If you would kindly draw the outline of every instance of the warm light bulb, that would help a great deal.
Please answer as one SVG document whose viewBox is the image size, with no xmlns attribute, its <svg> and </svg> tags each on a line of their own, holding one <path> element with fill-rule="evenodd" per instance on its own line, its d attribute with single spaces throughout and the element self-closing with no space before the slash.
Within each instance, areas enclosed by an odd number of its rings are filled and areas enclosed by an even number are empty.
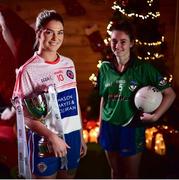
<svg viewBox="0 0 179 180">
<path fill-rule="evenodd" d="M 83 130 L 83 137 L 86 144 L 88 141 L 89 135 L 87 130 Z"/>
</svg>

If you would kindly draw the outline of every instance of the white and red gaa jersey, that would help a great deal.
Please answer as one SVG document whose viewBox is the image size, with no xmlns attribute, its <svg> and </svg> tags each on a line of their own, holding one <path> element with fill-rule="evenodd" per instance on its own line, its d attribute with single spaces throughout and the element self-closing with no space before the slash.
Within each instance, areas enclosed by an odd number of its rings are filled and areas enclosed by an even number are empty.
<svg viewBox="0 0 179 180">
<path fill-rule="evenodd" d="M 77 130 L 81 129 L 81 120 L 78 94 L 77 90 L 76 75 L 75 69 L 73 61 L 69 58 L 59 55 L 59 57 L 56 61 L 52 63 L 46 62 L 43 58 L 39 56 L 35 53 L 33 57 L 27 61 L 24 65 L 20 67 L 16 80 L 15 86 L 14 88 L 13 97 L 19 97 L 22 99 L 26 97 L 35 92 L 42 92 L 47 91 L 50 85 L 55 85 L 57 92 L 57 98 L 61 116 L 64 134 Z M 49 129 L 53 129 L 58 132 L 57 126 L 58 122 L 51 122 L 50 113 L 46 118 L 46 125 Z"/>
</svg>

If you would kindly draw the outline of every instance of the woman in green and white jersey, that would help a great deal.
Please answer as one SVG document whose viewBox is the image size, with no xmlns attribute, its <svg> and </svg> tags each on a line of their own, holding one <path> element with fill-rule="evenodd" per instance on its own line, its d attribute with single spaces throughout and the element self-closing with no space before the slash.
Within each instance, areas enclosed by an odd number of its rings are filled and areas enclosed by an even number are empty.
<svg viewBox="0 0 179 180">
<path fill-rule="evenodd" d="M 101 66 L 99 72 L 99 92 L 101 97 L 100 116 L 100 124 L 99 143 L 105 151 L 111 168 L 111 178 L 139 178 L 138 175 L 139 167 L 142 153 L 145 147 L 145 122 L 155 122 L 166 112 L 173 102 L 175 98 L 175 94 L 171 86 L 159 72 L 158 70 L 148 63 L 137 59 L 133 54 L 131 50 L 134 45 L 134 41 L 135 41 L 131 24 L 125 21 L 120 22 L 112 25 L 111 44 L 111 49 L 114 55 L 112 61 L 104 61 Z M 134 96 L 137 90 L 141 87 L 151 85 L 159 89 L 163 95 L 162 103 L 156 111 L 152 113 L 143 113 L 139 114 L 137 109 L 134 104 Z"/>
</svg>

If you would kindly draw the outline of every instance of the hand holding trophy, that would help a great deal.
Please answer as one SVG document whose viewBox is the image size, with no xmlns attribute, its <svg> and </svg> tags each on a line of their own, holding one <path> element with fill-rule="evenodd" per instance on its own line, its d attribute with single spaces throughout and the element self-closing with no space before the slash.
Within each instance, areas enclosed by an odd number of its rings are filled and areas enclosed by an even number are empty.
<svg viewBox="0 0 179 180">
<path fill-rule="evenodd" d="M 24 99 L 24 103 L 25 107 L 32 119 L 37 120 L 41 122 L 45 125 L 45 121 L 46 117 L 51 111 L 51 109 L 49 105 L 49 98 L 48 93 L 43 92 L 43 93 L 34 94 L 30 97 Z M 39 147 L 39 156 L 41 157 L 45 157 L 54 156 L 53 150 L 51 145 L 48 140 L 48 139 L 42 136 L 38 143 Z"/>
<path fill-rule="evenodd" d="M 50 125 L 48 128 L 55 133 L 61 138 L 65 141 L 65 138 L 63 132 L 63 128 L 61 122 L 61 116 L 60 111 L 58 106 L 57 95 L 54 85 L 50 85 L 48 88 L 48 92 L 38 93 L 34 94 L 28 98 L 24 98 L 24 103 L 25 107 L 32 119 L 37 120 L 41 122 L 45 125 L 47 125 L 47 119 L 50 119 Z M 39 151 L 39 157 L 46 157 L 55 156 L 54 151 L 51 144 L 48 139 L 42 136 L 38 143 Z M 67 165 L 67 157 L 65 157 L 67 156 L 61 157 L 61 168 L 65 167 L 66 169 Z M 50 115 L 50 117 L 46 116 Z"/>
<path fill-rule="evenodd" d="M 28 116 L 33 120 L 39 121 L 45 125 L 43 126 L 46 126 L 48 117 L 46 116 L 50 115 L 50 121 L 52 125 L 50 129 L 65 141 L 61 120 L 61 116 L 60 111 L 58 106 L 57 95 L 56 91 L 54 86 L 49 86 L 48 91 L 49 92 L 34 93 L 31 95 L 23 99 L 16 97 L 12 100 L 12 104 L 13 104 L 16 110 L 17 124 L 18 148 L 18 157 L 19 175 L 22 177 L 26 177 L 31 178 L 30 170 L 30 166 L 28 156 L 27 144 L 26 137 L 25 126 L 25 122 L 24 117 L 27 115 Z M 48 139 L 43 136 L 42 136 L 38 143 L 39 150 L 38 153 L 39 157 L 48 157 L 55 156 L 54 151 L 51 144 Z M 67 157 L 66 155 L 63 157 L 61 157 L 61 169 L 67 169 Z M 24 115 L 24 111 L 25 109 L 26 114 L 26 115 Z M 53 127 L 55 125 L 56 129 Z"/>
</svg>

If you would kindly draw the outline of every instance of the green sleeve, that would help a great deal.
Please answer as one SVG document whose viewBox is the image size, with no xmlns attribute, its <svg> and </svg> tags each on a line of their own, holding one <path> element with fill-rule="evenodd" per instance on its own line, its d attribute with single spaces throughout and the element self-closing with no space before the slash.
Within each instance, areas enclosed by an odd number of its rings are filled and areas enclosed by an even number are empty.
<svg viewBox="0 0 179 180">
<path fill-rule="evenodd" d="M 145 66 L 145 71 L 147 79 L 148 82 L 152 85 L 159 89 L 161 91 L 171 86 L 171 84 L 167 81 L 166 77 L 165 77 L 162 75 L 161 74 L 154 66 L 149 63 L 146 63 Z"/>
</svg>

